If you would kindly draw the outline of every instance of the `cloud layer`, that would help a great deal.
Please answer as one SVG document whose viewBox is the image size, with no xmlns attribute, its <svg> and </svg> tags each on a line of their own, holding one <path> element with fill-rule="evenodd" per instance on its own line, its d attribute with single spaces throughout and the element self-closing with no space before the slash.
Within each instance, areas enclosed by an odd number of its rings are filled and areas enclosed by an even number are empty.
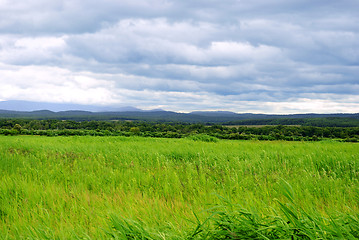
<svg viewBox="0 0 359 240">
<path fill-rule="evenodd" d="M 238 112 L 289 113 L 300 112 L 359 112 L 359 31 L 358 0 L 333 1 L 235 0 L 211 1 L 162 0 L 146 1 L 139 0 L 123 1 L 66 0 L 58 1 L 33 0 L 29 2 L 0 0 L 0 100 L 20 99 L 24 100 L 105 105 L 130 105 L 146 109 L 161 107 L 168 110 L 183 111 L 220 109 Z"/>
</svg>

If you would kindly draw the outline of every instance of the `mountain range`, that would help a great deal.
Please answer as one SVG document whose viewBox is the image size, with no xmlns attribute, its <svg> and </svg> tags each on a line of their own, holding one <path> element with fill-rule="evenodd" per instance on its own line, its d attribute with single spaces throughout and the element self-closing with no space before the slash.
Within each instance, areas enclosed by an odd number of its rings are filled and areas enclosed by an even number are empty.
<svg viewBox="0 0 359 240">
<path fill-rule="evenodd" d="M 224 123 L 244 125 L 244 124 L 253 125 L 280 124 L 297 124 L 301 125 L 309 119 L 326 119 L 327 122 L 338 122 L 338 120 L 343 123 L 344 118 L 347 126 L 356 126 L 359 122 L 359 113 L 349 113 L 317 114 L 313 113 L 307 114 L 291 114 L 287 115 L 269 114 L 237 113 L 226 111 L 196 111 L 189 113 L 182 113 L 167 111 L 161 109 L 143 110 L 134 107 L 126 106 L 97 106 L 73 104 L 59 104 L 23 101 L 4 101 L 0 103 L 0 118 L 16 118 L 39 119 L 54 119 L 82 121 L 95 120 L 138 120 L 145 121 L 168 122 L 206 123 Z"/>
<path fill-rule="evenodd" d="M 68 111 L 76 110 L 77 111 L 103 112 L 114 111 L 112 112 L 135 111 L 142 111 L 142 110 L 134 107 L 128 106 L 108 106 L 86 105 L 76 104 L 58 103 L 36 102 L 31 101 L 13 100 L 8 101 L 0 101 L 0 110 L 19 111 L 33 111 L 48 110 L 53 112 Z"/>
</svg>

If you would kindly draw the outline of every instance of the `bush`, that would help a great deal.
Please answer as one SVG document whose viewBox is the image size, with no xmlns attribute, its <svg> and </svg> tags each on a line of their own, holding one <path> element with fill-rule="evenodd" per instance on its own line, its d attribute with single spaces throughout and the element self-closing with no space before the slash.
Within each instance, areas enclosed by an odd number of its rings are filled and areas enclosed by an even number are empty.
<svg viewBox="0 0 359 240">
<path fill-rule="evenodd" d="M 198 134 L 196 135 L 192 135 L 188 137 L 190 139 L 195 141 L 212 142 L 218 142 L 219 140 L 218 138 L 211 136 L 203 134 Z"/>
</svg>

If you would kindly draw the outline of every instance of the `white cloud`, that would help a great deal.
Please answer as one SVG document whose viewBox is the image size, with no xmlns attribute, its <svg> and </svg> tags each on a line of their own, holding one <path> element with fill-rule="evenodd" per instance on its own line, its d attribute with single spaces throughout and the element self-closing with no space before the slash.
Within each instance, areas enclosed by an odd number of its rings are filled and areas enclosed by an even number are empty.
<svg viewBox="0 0 359 240">
<path fill-rule="evenodd" d="M 53 1 L 35 0 L 29 2 L 0 0 L 0 100 L 17 99 L 96 104 L 124 104 L 147 108 L 159 106 L 171 110 L 183 110 L 220 109 L 236 111 L 273 112 L 282 113 L 286 112 L 353 111 L 357 106 L 359 63 L 359 30 L 356 23 L 359 19 L 357 12 L 359 5 L 355 0 L 333 1 L 298 1 L 245 0 L 203 1 L 157 0 L 153 1 L 129 0 L 120 1 L 70 0 Z"/>
<path fill-rule="evenodd" d="M 88 73 L 74 73 L 67 70 L 55 67 L 21 66 L 13 67 L 5 65 L 1 65 L 0 70 L 0 74 L 2 77 L 0 80 L 1 89 L 0 94 L 0 99 L 15 99 L 51 102 L 72 102 L 84 104 L 109 104 L 118 102 L 117 96 L 113 91 L 113 82 L 88 77 Z"/>
<path fill-rule="evenodd" d="M 61 37 L 23 37 L 19 38 L 15 36 L 6 36 L 0 43 L 0 61 L 4 63 L 21 64 L 50 64 L 58 59 L 63 53 L 66 47 L 65 38 Z"/>
</svg>

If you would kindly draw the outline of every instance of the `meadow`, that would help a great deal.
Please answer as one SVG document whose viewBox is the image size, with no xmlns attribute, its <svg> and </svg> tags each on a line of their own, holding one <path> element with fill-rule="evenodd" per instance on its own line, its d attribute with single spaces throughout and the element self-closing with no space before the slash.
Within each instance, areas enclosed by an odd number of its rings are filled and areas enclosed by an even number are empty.
<svg viewBox="0 0 359 240">
<path fill-rule="evenodd" d="M 188 138 L 174 139 L 112 136 L 108 137 L 78 136 L 65 137 L 25 136 L 0 136 L 0 239 L 215 239 L 275 239 L 279 236 L 288 239 L 355 239 L 359 237 L 359 144 L 330 141 L 308 142 L 223 140 L 208 142 Z"/>
</svg>

